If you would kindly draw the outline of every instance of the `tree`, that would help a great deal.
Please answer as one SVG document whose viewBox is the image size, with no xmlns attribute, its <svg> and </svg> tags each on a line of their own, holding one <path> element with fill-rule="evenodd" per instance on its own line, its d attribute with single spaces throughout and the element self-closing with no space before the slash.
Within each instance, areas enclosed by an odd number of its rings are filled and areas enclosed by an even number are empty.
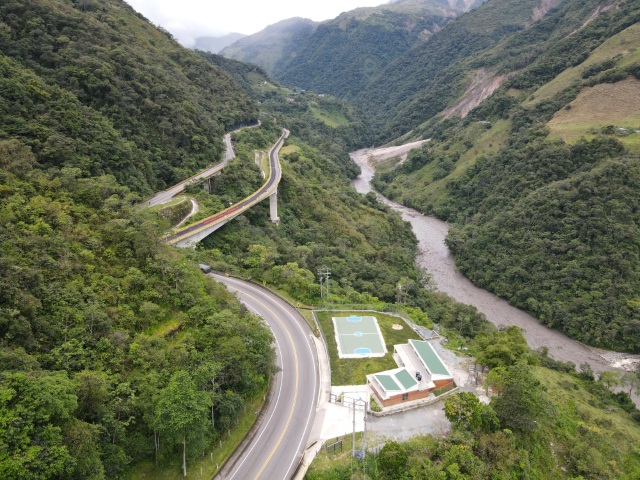
<svg viewBox="0 0 640 480">
<path fill-rule="evenodd" d="M 406 470 L 408 456 L 404 446 L 394 441 L 390 441 L 385 444 L 380 453 L 377 459 L 377 464 L 382 479 L 395 479 L 402 478 L 402 472 Z"/>
<path fill-rule="evenodd" d="M 633 391 L 640 396 L 640 376 L 633 372 L 627 372 L 623 375 L 621 380 L 623 385 L 629 388 L 628 394 L 631 396 Z"/>
<path fill-rule="evenodd" d="M 47 373 L 5 373 L 0 380 L 0 443 L 2 447 L 0 454 L 0 478 L 9 478 L 19 480 L 46 480 L 52 478 L 68 478 L 75 462 L 63 442 L 61 429 L 70 419 L 77 405 L 72 384 L 64 372 Z"/>
<path fill-rule="evenodd" d="M 194 379 L 197 385 L 201 387 L 203 391 L 210 391 L 211 399 L 210 403 L 211 413 L 211 425 L 213 429 L 215 427 L 214 408 L 216 394 L 216 378 L 219 374 L 222 366 L 218 363 L 205 363 L 199 367 L 194 376 Z"/>
<path fill-rule="evenodd" d="M 602 371 L 599 376 L 599 381 L 609 390 L 610 390 L 620 385 L 621 381 L 621 374 L 617 372 L 609 371 Z"/>
<path fill-rule="evenodd" d="M 78 410 L 75 416 L 90 423 L 99 423 L 106 411 L 109 398 L 109 386 L 108 381 L 104 373 L 86 370 L 74 375 L 74 382 L 78 399 Z"/>
<path fill-rule="evenodd" d="M 187 442 L 197 445 L 202 445 L 206 436 L 208 424 L 207 420 L 210 402 L 210 397 L 206 392 L 198 390 L 188 372 L 181 370 L 172 375 L 168 385 L 161 391 L 159 400 L 156 409 L 156 419 L 159 429 L 165 433 L 170 442 L 182 444 L 182 460 L 183 476 L 187 477 Z"/>
<path fill-rule="evenodd" d="M 444 409 L 446 418 L 458 429 L 470 429 L 472 430 L 478 426 L 480 422 L 482 411 L 482 404 L 476 395 L 470 392 L 461 392 L 446 399 Z"/>
<path fill-rule="evenodd" d="M 277 252 L 275 248 L 258 244 L 254 244 L 249 247 L 246 257 L 244 258 L 244 262 L 247 267 L 254 269 L 259 272 L 265 272 L 273 267 L 274 261 L 277 257 Z"/>
<path fill-rule="evenodd" d="M 505 430 L 481 435 L 477 439 L 476 454 L 489 465 L 492 471 L 497 471 L 503 473 L 505 477 L 500 477 L 494 474 L 494 478 L 514 478 L 508 474 L 514 474 L 518 468 L 528 467 L 526 460 L 518 451 L 513 433 L 508 430 Z"/>
<path fill-rule="evenodd" d="M 16 139 L 0 141 L 0 165 L 3 169 L 21 177 L 23 177 L 32 167 L 35 163 L 36 159 L 31 150 L 32 149 Z"/>
<path fill-rule="evenodd" d="M 71 454 L 75 460 L 74 468 L 70 478 L 74 479 L 93 480 L 103 480 L 105 477 L 104 467 L 100 458 L 99 435 L 99 427 L 79 420 L 74 420 L 65 431 L 65 443 Z"/>
<path fill-rule="evenodd" d="M 493 400 L 492 404 L 503 428 L 507 428 L 520 433 L 529 433 L 537 429 L 539 423 L 543 417 L 551 417 L 554 413 L 554 407 L 540 382 L 536 379 L 534 369 L 525 362 L 521 361 L 507 369 L 504 380 L 504 384 L 499 396 Z"/>
<path fill-rule="evenodd" d="M 479 336 L 476 341 L 476 345 L 478 349 L 478 353 L 476 357 L 479 364 L 488 366 L 490 368 L 501 367 L 506 367 L 512 365 L 522 358 L 528 358 L 529 354 L 529 349 L 526 340 L 520 328 L 512 326 L 505 329 L 494 332 L 490 335 Z"/>
<path fill-rule="evenodd" d="M 484 381 L 486 394 L 488 395 L 488 389 L 490 388 L 498 390 L 502 388 L 506 372 L 506 367 L 497 367 L 490 370 L 486 377 Z"/>
<path fill-rule="evenodd" d="M 584 362 L 579 365 L 580 371 L 580 376 L 585 379 L 588 380 L 592 381 L 595 379 L 593 370 L 591 366 L 588 362 Z"/>
</svg>

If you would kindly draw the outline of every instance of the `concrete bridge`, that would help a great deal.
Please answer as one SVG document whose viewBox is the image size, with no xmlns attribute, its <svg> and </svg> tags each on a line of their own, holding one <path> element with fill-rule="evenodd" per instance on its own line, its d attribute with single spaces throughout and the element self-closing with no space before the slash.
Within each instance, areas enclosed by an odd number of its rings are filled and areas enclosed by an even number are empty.
<svg viewBox="0 0 640 480">
<path fill-rule="evenodd" d="M 270 201 L 270 215 L 271 221 L 277 223 L 279 219 L 277 209 L 277 190 L 282 174 L 278 155 L 279 151 L 290 132 L 284 128 L 282 135 L 270 150 L 269 155 L 270 173 L 266 183 L 250 196 L 222 211 L 198 222 L 191 224 L 163 237 L 163 242 L 180 247 L 194 247 L 196 243 L 200 241 L 230 221 L 243 213 L 249 208 L 269 197 Z"/>
</svg>

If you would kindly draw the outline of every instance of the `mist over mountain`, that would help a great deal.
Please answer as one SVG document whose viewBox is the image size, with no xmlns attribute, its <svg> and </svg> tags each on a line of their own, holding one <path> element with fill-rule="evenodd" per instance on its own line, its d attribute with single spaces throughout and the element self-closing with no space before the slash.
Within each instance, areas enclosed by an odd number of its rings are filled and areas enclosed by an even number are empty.
<svg viewBox="0 0 640 480">
<path fill-rule="evenodd" d="M 249 63 L 255 64 L 263 68 L 272 75 L 283 68 L 294 58 L 299 54 L 306 41 L 315 31 L 319 24 L 311 20 L 302 18 L 290 18 L 269 26 L 257 33 L 244 38 L 223 49 L 220 53 L 227 57 Z"/>
<path fill-rule="evenodd" d="M 237 33 L 230 33 L 223 36 L 211 37 L 197 37 L 193 49 L 215 53 L 219 53 L 221 50 L 246 36 L 245 34 Z"/>
</svg>

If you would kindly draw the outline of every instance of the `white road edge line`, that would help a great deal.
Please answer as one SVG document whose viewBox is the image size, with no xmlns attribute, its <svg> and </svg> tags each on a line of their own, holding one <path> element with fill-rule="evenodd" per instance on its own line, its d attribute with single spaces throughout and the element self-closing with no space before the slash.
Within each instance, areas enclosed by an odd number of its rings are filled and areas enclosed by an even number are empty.
<svg viewBox="0 0 640 480">
<path fill-rule="evenodd" d="M 316 406 L 312 404 L 306 421 L 306 426 L 297 448 L 296 449 L 296 453 L 287 471 L 287 478 L 294 463 L 299 457 L 297 454 L 301 447 L 303 441 L 306 436 L 306 432 L 311 424 L 311 418 Z M 294 322 L 294 323 L 300 331 L 305 339 L 310 352 L 314 351 L 315 346 L 310 345 L 309 339 L 302 327 L 297 320 L 291 313 L 288 308 L 284 308 L 284 310 L 287 314 Z M 314 387 L 314 399 L 319 396 L 319 378 L 317 375 L 317 368 L 316 361 L 313 361 L 314 377 L 318 378 L 318 382 L 315 382 Z M 261 295 L 267 295 L 267 293 L 263 290 L 256 288 L 249 284 L 244 284 L 246 288 Z M 292 308 L 289 305 L 283 302 L 286 307 Z M 279 298 L 278 301 L 282 301 Z M 315 393 L 317 389 L 318 393 Z"/>
<path fill-rule="evenodd" d="M 266 427 L 270 424 L 277 409 L 277 406 L 281 397 L 283 381 L 281 379 L 279 390 L 277 396 L 276 402 L 273 409 L 271 414 L 268 420 L 264 425 L 259 436 L 253 440 L 253 444 L 249 451 L 244 455 L 244 459 L 242 461 L 238 466 L 235 473 L 229 478 L 229 480 L 233 479 L 245 462 L 250 456 L 251 453 L 257 445 L 260 439 L 266 430 Z M 279 343 L 277 339 L 274 334 L 274 339 L 275 339 L 277 348 L 280 353 L 280 357 L 282 360 L 282 352 Z M 238 292 L 242 294 L 242 291 L 232 286 L 229 286 Z"/>
</svg>

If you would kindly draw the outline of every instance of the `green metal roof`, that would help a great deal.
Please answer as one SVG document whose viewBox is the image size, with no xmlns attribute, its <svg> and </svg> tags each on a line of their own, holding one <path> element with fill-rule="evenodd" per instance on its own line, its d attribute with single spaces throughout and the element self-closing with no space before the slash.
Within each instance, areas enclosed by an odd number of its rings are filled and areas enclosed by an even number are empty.
<svg viewBox="0 0 640 480">
<path fill-rule="evenodd" d="M 387 375 L 376 374 L 375 377 L 384 388 L 387 391 L 398 391 L 402 390 L 397 384 L 391 376 Z"/>
<path fill-rule="evenodd" d="M 425 341 L 409 340 L 412 345 L 419 356 L 427 367 L 431 374 L 437 374 L 450 376 L 451 374 L 439 358 L 430 343 Z"/>
<path fill-rule="evenodd" d="M 405 389 L 409 389 L 417 384 L 417 381 L 413 377 L 407 370 L 404 369 L 395 374 L 396 379 L 400 382 Z"/>
</svg>

